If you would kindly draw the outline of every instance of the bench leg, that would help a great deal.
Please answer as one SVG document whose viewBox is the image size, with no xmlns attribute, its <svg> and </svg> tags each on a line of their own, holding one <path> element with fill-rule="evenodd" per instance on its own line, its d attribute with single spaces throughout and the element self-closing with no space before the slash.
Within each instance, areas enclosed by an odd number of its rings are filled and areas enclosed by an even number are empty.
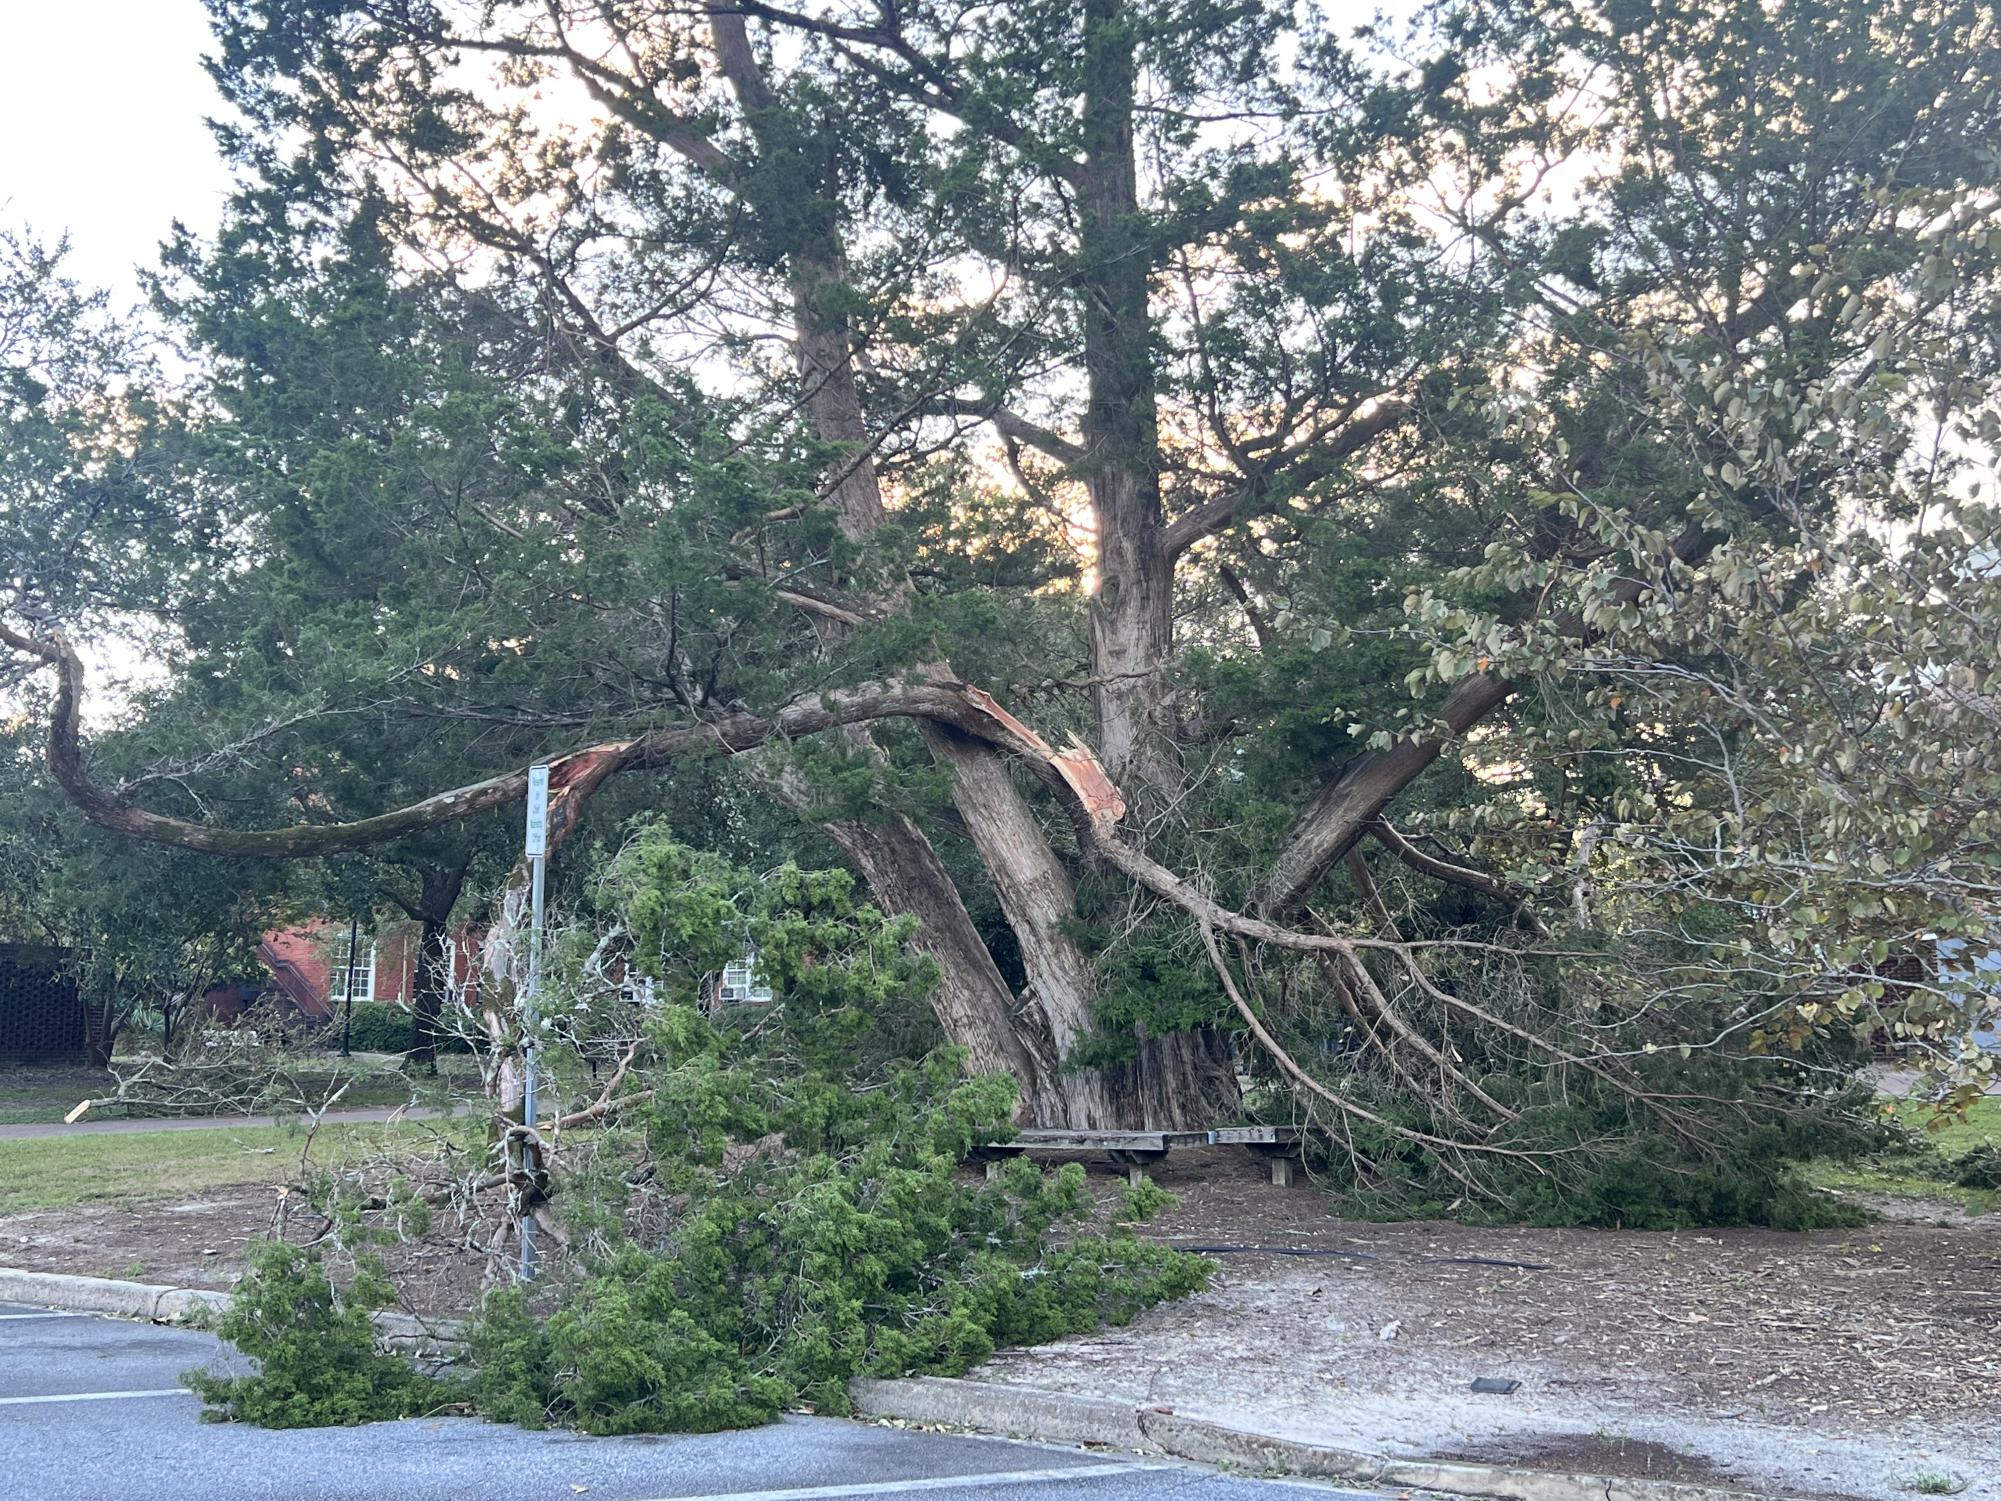
<svg viewBox="0 0 2001 1501">
<path fill-rule="evenodd" d="M 988 1158 L 985 1164 L 985 1178 L 990 1181 L 997 1179 L 1000 1175 L 1004 1159 L 996 1158 Z"/>
<path fill-rule="evenodd" d="M 1269 1158 L 1270 1168 L 1270 1178 L 1273 1186 L 1284 1188 L 1292 1186 L 1297 1159 L 1289 1156 L 1274 1155 Z"/>
<path fill-rule="evenodd" d="M 1166 1151 L 1123 1149 L 1111 1153 L 1113 1160 L 1125 1167 L 1129 1185 L 1135 1188 L 1146 1182 L 1146 1169 L 1166 1157 Z"/>
</svg>

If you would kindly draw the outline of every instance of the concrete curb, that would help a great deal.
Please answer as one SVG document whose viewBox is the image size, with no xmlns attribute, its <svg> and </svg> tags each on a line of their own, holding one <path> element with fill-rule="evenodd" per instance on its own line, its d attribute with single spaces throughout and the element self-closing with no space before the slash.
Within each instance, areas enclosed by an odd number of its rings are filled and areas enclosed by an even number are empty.
<svg viewBox="0 0 2001 1501">
<path fill-rule="evenodd" d="M 0 1267 L 0 1300 L 70 1312 L 88 1312 L 168 1324 L 194 1323 L 221 1312 L 230 1299 L 228 1292 Z M 451 1356 L 464 1352 L 462 1320 L 423 1320 L 396 1312 L 377 1312 L 371 1316 L 383 1348 L 414 1355 Z"/>
<path fill-rule="evenodd" d="M 1782 1501 L 1767 1494 L 1681 1483 L 1499 1466 L 1402 1460 L 1237 1429 L 1202 1419 L 1061 1392 L 946 1378 L 921 1377 L 896 1380 L 857 1380 L 849 1388 L 859 1414 L 1051 1442 L 1090 1444 L 1128 1451 L 1153 1452 L 1198 1463 L 1241 1470 L 1287 1473 L 1317 1479 L 1508 1501 Z"/>
</svg>

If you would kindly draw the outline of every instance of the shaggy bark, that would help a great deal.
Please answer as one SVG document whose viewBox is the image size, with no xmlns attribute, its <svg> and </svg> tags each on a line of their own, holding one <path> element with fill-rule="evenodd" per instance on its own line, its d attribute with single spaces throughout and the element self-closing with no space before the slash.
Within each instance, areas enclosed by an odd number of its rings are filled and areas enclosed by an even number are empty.
<svg viewBox="0 0 2001 1501">
<path fill-rule="evenodd" d="M 1082 421 L 1085 454 L 1081 466 L 1095 523 L 1097 586 L 1089 608 L 1089 641 L 1097 747 L 1111 776 L 1141 803 L 1179 783 L 1158 718 L 1172 638 L 1173 560 L 1165 546 L 1160 488 L 1157 402 L 1150 352 L 1149 280 L 1152 258 L 1138 199 L 1133 121 L 1137 70 L 1134 42 L 1120 0 L 1090 0 L 1085 9 L 1084 157 L 1077 174 L 1081 276 L 1084 292 L 1084 363 L 1088 397 Z"/>
<path fill-rule="evenodd" d="M 1121 0 L 1090 0 L 1085 9 L 1084 156 L 1076 172 L 1087 394 L 1081 466 L 1095 524 L 1097 585 L 1089 607 L 1089 643 L 1096 746 L 1112 779 L 1142 811 L 1163 804 L 1179 790 L 1183 777 L 1164 719 L 1172 630 L 1175 554 L 1168 544 L 1161 494 L 1157 398 L 1150 348 L 1154 334 L 1148 286 L 1154 258 L 1138 192 L 1134 124 L 1138 62 L 1130 19 Z M 1120 1123 L 1187 1128 L 1230 1118 L 1239 1106 L 1234 1056 L 1228 1039 L 1207 1029 L 1155 1036 L 1141 1028 L 1133 1062 L 1106 1072 L 1106 1111 Z"/>
<path fill-rule="evenodd" d="M 1144 1088 L 1121 1071 L 1066 1071 L 1063 1060 L 1089 1029 L 1096 978 L 1090 958 L 1066 929 L 1076 912 L 1073 883 L 994 749 L 942 723 L 919 722 L 927 749 L 952 775 L 951 794 L 1017 938 L 1029 984 L 1021 998 L 1011 998 L 935 852 L 921 831 L 905 818 L 829 829 L 886 910 L 915 915 L 934 933 L 920 940 L 945 971 L 936 1005 L 947 1034 L 981 1066 L 1005 1066 L 1018 1079 L 1028 1117 L 1040 1124 L 1078 1127 L 1192 1123 L 1203 1107 L 1181 1087 L 1201 1055 L 1156 1045 Z M 826 492 L 849 538 L 866 537 L 887 519 L 853 362 L 852 333 L 843 308 L 844 252 L 830 218 L 827 228 L 789 248 L 788 275 L 804 409 L 818 436 L 848 452 Z M 1152 470 L 1134 461 L 1152 446 L 1150 397 L 1144 411 L 1106 412 L 1103 421 L 1119 430 L 1125 458 L 1103 470 L 1093 489 L 1120 510 L 1119 535 L 1144 540 L 1152 602 L 1136 636 L 1121 610 L 1093 613 L 1093 647 L 1136 665 L 1124 681 L 1156 681 L 1166 646 L 1172 564 L 1158 548 L 1159 498 Z M 767 151 L 796 149 L 774 124 L 773 99 L 737 14 L 711 14 L 717 58 Z M 1107 155 L 1109 230 L 1121 231 L 1134 203 L 1129 75 L 1125 84 L 1125 131 Z M 1115 724 L 1132 724 L 1132 694 L 1116 691 L 1102 704 Z M 1097 356 L 1140 370 L 1143 383 L 1144 351 L 1122 347 Z M 1136 294 L 1144 328 L 1144 266 L 1120 288 L 1128 307 Z M 941 662 L 924 670 L 939 680 L 954 676 Z M 1132 381 L 1129 373 L 1107 381 L 1106 390 Z M 1120 681 L 1118 668 L 1099 677 Z M 1138 598 L 1138 588 L 1112 597 Z"/>
</svg>

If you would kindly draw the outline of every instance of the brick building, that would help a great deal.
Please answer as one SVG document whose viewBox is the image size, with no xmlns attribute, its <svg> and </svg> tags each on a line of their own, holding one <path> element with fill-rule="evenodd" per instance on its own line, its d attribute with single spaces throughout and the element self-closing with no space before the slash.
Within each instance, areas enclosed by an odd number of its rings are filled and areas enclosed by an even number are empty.
<svg viewBox="0 0 2001 1501">
<path fill-rule="evenodd" d="M 257 952 L 270 976 L 269 985 L 221 986 L 207 993 L 210 1016 L 225 1024 L 241 1019 L 253 1006 L 266 1010 L 277 1018 L 310 1024 L 334 1020 L 347 997 L 350 925 L 334 920 L 317 920 L 262 935 Z M 421 926 L 405 922 L 385 929 L 361 929 L 352 962 L 355 1002 L 381 1001 L 408 1006 L 414 1001 Z M 452 990 L 470 995 L 476 993 L 478 957 L 470 929 L 462 928 L 448 940 Z"/>
</svg>

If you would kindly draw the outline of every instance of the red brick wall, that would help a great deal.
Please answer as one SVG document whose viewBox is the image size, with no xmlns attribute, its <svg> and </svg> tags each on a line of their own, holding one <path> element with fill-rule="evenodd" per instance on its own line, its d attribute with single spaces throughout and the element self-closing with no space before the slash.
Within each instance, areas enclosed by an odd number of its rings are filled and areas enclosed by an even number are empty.
<svg viewBox="0 0 2001 1501">
<path fill-rule="evenodd" d="M 329 920 L 317 920 L 296 927 L 264 934 L 264 942 L 281 958 L 290 962 L 323 999 L 332 996 L 334 988 L 333 959 L 345 952 L 347 925 Z M 377 932 L 374 999 L 408 1005 L 413 1000 L 421 929 L 416 923 L 405 923 Z M 476 995 L 478 973 L 477 930 L 464 925 L 455 932 L 454 986 Z M 362 929 L 362 942 L 368 942 L 368 929 Z"/>
</svg>

